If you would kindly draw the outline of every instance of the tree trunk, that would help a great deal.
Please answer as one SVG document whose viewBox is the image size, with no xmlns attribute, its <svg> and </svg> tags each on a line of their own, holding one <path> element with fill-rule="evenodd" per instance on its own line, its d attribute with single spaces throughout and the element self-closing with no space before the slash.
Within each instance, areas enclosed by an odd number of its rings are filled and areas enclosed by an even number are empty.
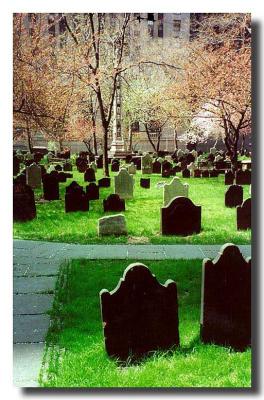
<svg viewBox="0 0 264 400">
<path fill-rule="evenodd" d="M 243 156 L 245 152 L 245 134 L 242 134 L 242 140 L 240 154 Z"/>
<path fill-rule="evenodd" d="M 178 134 L 176 128 L 174 128 L 174 139 L 175 151 L 179 150 L 178 149 Z"/>
<path fill-rule="evenodd" d="M 64 148 L 63 147 L 63 141 L 61 138 L 59 141 L 59 146 L 60 152 L 62 152 Z"/>
<path fill-rule="evenodd" d="M 150 134 L 148 130 L 147 124 L 144 124 L 147 136 L 149 141 L 155 152 L 157 151 L 156 147 L 150 136 Z"/>
<path fill-rule="evenodd" d="M 94 116 L 92 119 L 92 127 L 93 141 L 94 153 L 97 157 L 98 153 L 97 146 L 96 129 L 96 122 Z"/>
<path fill-rule="evenodd" d="M 128 151 L 131 152 L 132 152 L 133 139 L 133 135 L 131 127 L 131 124 L 129 124 L 129 128 L 128 141 Z"/>
<path fill-rule="evenodd" d="M 30 153 L 34 153 L 33 152 L 32 140 L 29 126 L 28 120 L 26 126 L 27 137 L 28 145 Z"/>
<path fill-rule="evenodd" d="M 104 175 L 107 177 L 109 177 L 109 173 L 108 156 L 108 128 L 105 124 L 103 127 L 104 131 L 103 140 L 103 163 Z"/>
</svg>

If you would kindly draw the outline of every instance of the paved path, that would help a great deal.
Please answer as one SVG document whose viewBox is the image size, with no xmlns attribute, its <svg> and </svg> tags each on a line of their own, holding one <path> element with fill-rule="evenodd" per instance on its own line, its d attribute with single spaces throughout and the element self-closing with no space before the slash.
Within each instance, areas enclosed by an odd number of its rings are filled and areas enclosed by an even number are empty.
<svg viewBox="0 0 264 400">
<path fill-rule="evenodd" d="M 205 257 L 214 258 L 220 249 L 220 245 L 85 245 L 19 240 L 14 240 L 13 267 L 14 283 L 13 281 L 14 300 L 13 304 L 14 316 L 14 385 L 22 387 L 38 387 L 38 376 L 41 366 L 44 347 L 44 342 L 50 321 L 47 311 L 51 309 L 52 305 L 55 286 L 60 264 L 66 260 L 77 258 L 97 259 L 158 260 L 186 258 L 191 259 L 197 258 L 201 259 Z M 246 258 L 251 255 L 251 245 L 240 245 L 240 250 Z"/>
</svg>

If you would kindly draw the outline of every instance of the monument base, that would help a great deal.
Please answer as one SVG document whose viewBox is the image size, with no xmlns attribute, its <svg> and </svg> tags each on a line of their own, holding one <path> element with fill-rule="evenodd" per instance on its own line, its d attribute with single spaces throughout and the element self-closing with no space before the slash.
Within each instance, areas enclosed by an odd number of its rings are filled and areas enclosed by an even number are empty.
<svg viewBox="0 0 264 400">
<path fill-rule="evenodd" d="M 108 152 L 108 156 L 111 158 L 117 157 L 118 158 L 123 158 L 132 153 L 130 152 L 125 149 L 125 145 L 123 140 L 116 140 L 111 143 L 111 147 L 109 151 Z"/>
</svg>

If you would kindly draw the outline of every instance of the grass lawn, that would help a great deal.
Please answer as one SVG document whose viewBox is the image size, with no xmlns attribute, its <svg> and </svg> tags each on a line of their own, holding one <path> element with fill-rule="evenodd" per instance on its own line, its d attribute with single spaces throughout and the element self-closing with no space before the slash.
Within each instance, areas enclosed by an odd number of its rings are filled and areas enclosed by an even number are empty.
<svg viewBox="0 0 264 400">
<path fill-rule="evenodd" d="M 199 336 L 200 302 L 201 270 L 202 260 L 151 261 L 143 261 L 156 276 L 159 282 L 163 283 L 168 279 L 172 279 L 177 282 L 179 299 L 180 343 L 180 348 L 171 352 L 155 353 L 136 365 L 128 364 L 121 368 L 115 360 L 108 357 L 105 351 L 100 312 L 99 293 L 102 287 L 113 291 L 128 264 L 128 261 L 110 260 L 105 261 L 73 260 L 70 264 L 63 267 L 58 281 L 54 304 L 51 312 L 53 323 L 48 334 L 47 341 L 49 346 L 44 358 L 45 362 L 40 375 L 40 385 L 48 387 L 211 387 L 226 388 L 251 387 L 251 349 L 244 352 L 236 352 L 228 348 L 212 345 L 204 345 L 200 343 Z"/>
<path fill-rule="evenodd" d="M 73 243 L 98 243 L 113 244 L 122 243 L 185 244 L 219 244 L 230 242 L 237 244 L 248 244 L 251 240 L 251 231 L 236 231 L 236 208 L 225 208 L 224 203 L 224 194 L 227 188 L 224 184 L 224 176 L 220 174 L 219 178 L 198 178 L 182 179 L 180 181 L 189 183 L 189 197 L 197 205 L 202 205 L 202 233 L 185 237 L 175 236 L 161 236 L 160 231 L 160 208 L 163 204 L 163 188 L 157 188 L 156 183 L 163 181 L 170 182 L 172 178 L 163 178 L 157 174 L 151 175 L 151 189 L 142 189 L 139 184 L 141 172 L 137 171 L 135 178 L 134 200 L 126 200 L 126 210 L 124 214 L 126 218 L 128 230 L 128 236 L 98 238 L 97 233 L 97 221 L 101 216 L 114 214 L 113 212 L 103 213 L 102 200 L 114 191 L 114 173 L 111 174 L 111 188 L 100 188 L 100 200 L 90 201 L 90 212 L 65 213 L 64 206 L 65 187 L 69 185 L 72 180 L 68 179 L 67 183 L 60 183 L 60 194 L 61 200 L 43 203 L 38 202 L 42 194 L 42 190 L 35 190 L 35 197 L 37 201 L 37 218 L 31 221 L 22 223 L 15 222 L 13 231 L 15 239 L 23 239 L 42 240 Z M 73 179 L 84 186 L 83 175 L 74 169 Z M 244 185 L 244 199 L 249 197 L 249 186 Z M 98 170 L 97 175 L 98 180 L 102 177 L 102 170 Z"/>
</svg>

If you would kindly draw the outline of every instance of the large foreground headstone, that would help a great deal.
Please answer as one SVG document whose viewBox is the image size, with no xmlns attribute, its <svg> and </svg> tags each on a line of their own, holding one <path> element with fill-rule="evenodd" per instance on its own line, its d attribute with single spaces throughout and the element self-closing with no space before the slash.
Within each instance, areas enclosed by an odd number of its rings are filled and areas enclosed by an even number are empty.
<svg viewBox="0 0 264 400">
<path fill-rule="evenodd" d="M 126 222 L 124 215 L 120 214 L 115 215 L 103 217 L 98 220 L 98 232 L 99 236 L 112 235 L 118 236 L 121 235 L 127 235 L 127 231 Z"/>
<path fill-rule="evenodd" d="M 51 201 L 52 200 L 59 200 L 59 190 L 58 173 L 55 171 L 54 171 L 49 174 L 45 174 L 43 177 L 42 181 L 43 183 L 43 187 L 44 199 L 47 200 Z"/>
<path fill-rule="evenodd" d="M 191 200 L 185 197 L 176 197 L 170 201 L 170 203 L 166 206 L 161 208 L 161 233 L 164 235 L 180 235 L 184 236 L 193 234 L 194 233 L 199 233 L 201 229 L 201 206 L 197 206 L 193 204 Z"/>
<path fill-rule="evenodd" d="M 110 211 L 114 211 L 118 212 L 121 211 L 125 211 L 125 200 L 120 198 L 118 194 L 111 194 L 104 200 L 103 201 L 104 212 Z"/>
<path fill-rule="evenodd" d="M 231 185 L 227 190 L 225 194 L 225 206 L 228 207 L 235 207 L 242 204 L 243 200 L 243 187 L 239 185 Z"/>
<path fill-rule="evenodd" d="M 179 196 L 188 197 L 188 191 L 189 187 L 188 183 L 182 184 L 179 178 L 178 177 L 174 177 L 170 183 L 164 185 L 163 194 L 163 204 L 164 206 L 168 205 L 170 201 L 174 198 Z"/>
<path fill-rule="evenodd" d="M 31 187 L 25 184 L 17 182 L 19 183 L 14 183 L 13 188 L 13 221 L 21 221 L 23 222 L 34 219 L 36 216 L 36 208 L 35 203 L 34 192 Z"/>
<path fill-rule="evenodd" d="M 89 210 L 89 202 L 85 193 L 82 186 L 78 185 L 78 183 L 77 182 L 73 182 L 66 188 L 65 201 L 65 212 L 87 211 Z"/>
<path fill-rule="evenodd" d="M 134 184 L 134 180 L 133 176 L 129 175 L 128 171 L 124 168 L 121 168 L 119 172 L 114 178 L 114 189 L 115 193 L 119 195 L 121 199 L 132 199 L 133 197 Z"/>
<path fill-rule="evenodd" d="M 216 344 L 230 346 L 238 350 L 244 350 L 251 342 L 251 261 L 244 259 L 238 247 L 232 244 L 226 244 L 221 249 L 219 255 L 215 260 L 205 259 L 203 263 L 201 309 L 201 340 L 205 343 L 214 343 Z"/>
<path fill-rule="evenodd" d="M 175 346 L 179 346 L 178 313 L 177 287 L 175 282 L 169 280 L 163 285 L 158 282 L 156 278 L 144 264 L 137 263 L 128 265 L 116 288 L 110 292 L 104 288 L 100 293 L 101 310 L 106 350 L 109 356 L 117 357 L 119 360 L 124 361 L 129 357 L 133 360 L 137 359 L 152 351 L 159 350 L 167 350 Z"/>
<path fill-rule="evenodd" d="M 251 198 L 247 198 L 242 204 L 242 205 L 237 207 L 237 228 L 238 230 L 242 230 L 251 229 Z"/>
<path fill-rule="evenodd" d="M 95 200 L 99 199 L 99 186 L 95 185 L 97 184 L 93 182 L 86 186 L 86 191 L 87 199 L 90 200 Z"/>
</svg>

